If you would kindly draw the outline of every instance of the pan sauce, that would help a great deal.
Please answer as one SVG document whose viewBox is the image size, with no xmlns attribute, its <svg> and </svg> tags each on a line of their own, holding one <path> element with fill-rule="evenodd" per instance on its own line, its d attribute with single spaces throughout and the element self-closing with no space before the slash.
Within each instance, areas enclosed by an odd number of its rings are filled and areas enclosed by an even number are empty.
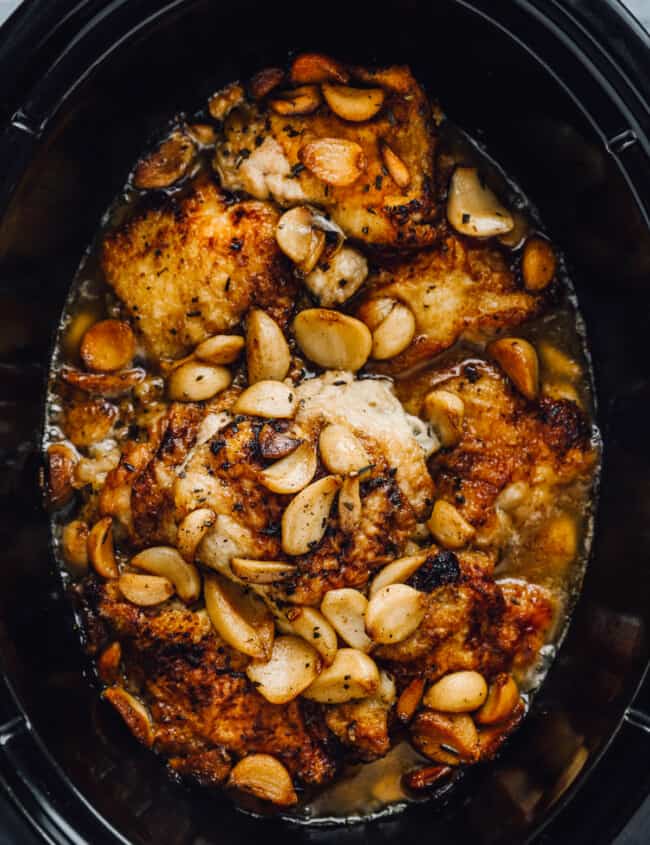
<svg viewBox="0 0 650 845">
<path fill-rule="evenodd" d="M 532 549 L 538 525 L 533 517 L 514 528 L 494 574 L 498 580 L 521 579 L 547 588 L 555 602 L 554 618 L 546 642 L 535 661 L 517 677 L 525 702 L 540 685 L 567 626 L 572 607 L 580 587 L 591 543 L 596 464 L 593 471 L 562 487 L 543 518 L 570 518 L 578 529 L 574 554 L 541 559 Z M 79 394 L 59 378 L 63 366 L 80 367 L 79 344 L 88 328 L 104 318 L 125 319 L 124 308 L 105 280 L 101 265 L 101 242 L 105 232 L 111 232 L 149 202 L 130 180 L 103 222 L 95 245 L 88 251 L 71 286 L 53 356 L 48 403 L 45 448 L 67 439 L 65 410 Z M 384 758 L 368 763 L 347 762 L 344 771 L 333 784 L 307 792 L 297 809 L 287 812 L 291 818 L 312 823 L 361 818 L 396 810 L 419 797 L 402 785 L 402 774 L 432 762 L 411 747 L 403 730 L 401 739 Z M 550 396 L 575 398 L 590 419 L 593 449 L 599 450 L 598 432 L 593 425 L 592 379 L 584 333 L 569 278 L 560 259 L 558 292 L 542 314 L 508 332 L 533 343 L 540 355 L 542 392 Z M 95 461 L 88 463 L 88 481 L 92 484 L 93 472 L 108 473 L 119 457 L 119 444 L 163 410 L 166 372 L 139 337 L 134 362 L 148 373 L 136 390 L 139 400 L 133 404 L 128 397 L 119 399 L 115 438 L 89 446 L 77 446 L 78 453 Z M 454 126 L 443 125 L 443 147 L 448 160 L 480 168 L 508 207 L 516 208 L 523 232 L 540 233 L 541 227 L 534 208 L 480 148 Z M 420 415 L 424 398 L 437 385 L 441 371 L 484 356 L 484 343 L 461 340 L 436 356 L 394 375 L 394 391 L 408 414 Z M 88 494 L 80 483 L 81 511 L 74 502 L 53 516 L 53 534 L 64 582 L 70 587 L 85 575 L 65 560 L 62 544 L 62 528 L 78 513 L 91 513 Z M 212 147 L 208 145 L 193 159 L 192 179 L 211 173 Z M 171 196 L 188 191 L 188 179 L 163 190 Z M 368 376 L 384 374 L 384 365 L 371 360 L 365 369 Z M 246 385 L 246 374 L 243 366 L 234 367 L 234 385 Z M 314 304 L 303 290 L 297 302 L 298 311 Z M 363 292 L 341 308 L 351 314 Z M 128 559 L 118 536 L 120 566 Z M 510 253 L 517 262 L 522 244 L 517 244 Z M 307 360 L 303 378 L 316 372 Z"/>
</svg>

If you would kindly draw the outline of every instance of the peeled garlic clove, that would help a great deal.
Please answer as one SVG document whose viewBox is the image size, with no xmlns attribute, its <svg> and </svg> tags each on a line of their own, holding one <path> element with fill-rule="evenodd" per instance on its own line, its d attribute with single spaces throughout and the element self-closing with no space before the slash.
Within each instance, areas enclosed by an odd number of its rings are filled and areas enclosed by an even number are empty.
<svg viewBox="0 0 650 845">
<path fill-rule="evenodd" d="M 466 714 L 442 713 L 426 709 L 417 716 L 411 726 L 411 735 L 414 746 L 426 756 L 435 761 L 454 766 L 475 761 L 479 751 L 478 733 L 471 717 Z"/>
<path fill-rule="evenodd" d="M 427 523 L 432 536 L 447 549 L 461 549 L 474 538 L 475 530 L 453 505 L 443 500 L 437 500 L 434 505 L 432 513 Z"/>
<path fill-rule="evenodd" d="M 310 442 L 305 442 L 289 455 L 261 472 L 260 477 L 263 485 L 273 492 L 283 494 L 294 494 L 305 488 L 314 477 L 317 467 L 317 460 L 316 451 Z"/>
<path fill-rule="evenodd" d="M 266 460 L 278 460 L 286 457 L 298 448 L 303 441 L 293 435 L 289 432 L 277 431 L 276 426 L 272 423 L 267 423 L 262 428 L 258 437 L 258 443 L 261 456 Z"/>
<path fill-rule="evenodd" d="M 321 611 L 343 640 L 351 647 L 366 652 L 370 650 L 372 643 L 365 630 L 365 615 L 368 602 L 364 595 L 358 591 L 350 588 L 343 588 L 328 591 L 325 595 L 321 604 Z"/>
<path fill-rule="evenodd" d="M 232 572 L 239 578 L 247 583 L 264 584 L 276 583 L 289 578 L 296 574 L 298 567 L 281 561 L 268 561 L 234 557 L 230 563 Z"/>
<path fill-rule="evenodd" d="M 308 358 L 322 368 L 356 371 L 365 364 L 369 356 L 372 344 L 372 340 L 369 330 L 361 321 L 333 310 L 314 308 L 300 312 L 294 320 L 293 328 L 297 343 Z"/>
<path fill-rule="evenodd" d="M 372 357 L 379 360 L 385 360 L 396 356 L 406 349 L 412 341 L 416 330 L 415 318 L 410 308 L 402 303 L 397 302 L 386 317 L 373 332 L 372 339 Z"/>
<path fill-rule="evenodd" d="M 367 168 L 367 160 L 362 148 L 358 143 L 346 139 L 336 138 L 321 138 L 306 144 L 299 151 L 298 157 L 300 162 L 318 178 L 330 185 L 344 187 L 353 184 Z"/>
<path fill-rule="evenodd" d="M 296 57 L 291 65 L 290 78 L 294 84 L 319 83 L 331 81 L 346 83 L 349 79 L 349 74 L 340 63 L 328 56 L 317 53 L 303 53 Z"/>
<path fill-rule="evenodd" d="M 425 684 L 424 678 L 415 678 L 408 684 L 402 692 L 398 700 L 396 710 L 396 715 L 400 722 L 407 723 L 412 719 L 421 702 Z"/>
<path fill-rule="evenodd" d="M 195 402 L 206 401 L 225 389 L 230 385 L 232 378 L 230 371 L 225 367 L 206 364 L 198 361 L 191 361 L 176 368 L 169 377 L 167 391 L 170 399 L 177 401 Z"/>
<path fill-rule="evenodd" d="M 378 297 L 366 301 L 361 306 L 359 310 L 359 316 L 372 332 L 388 317 L 398 300 L 388 297 Z"/>
<path fill-rule="evenodd" d="M 119 641 L 114 641 L 102 651 L 97 660 L 97 671 L 100 679 L 106 684 L 115 684 L 120 675 L 120 666 L 122 659 L 122 649 Z"/>
<path fill-rule="evenodd" d="M 343 247 L 333 257 L 329 257 L 325 265 L 316 266 L 305 278 L 305 285 L 318 299 L 321 305 L 328 307 L 344 303 L 356 293 L 365 281 L 368 275 L 368 266 L 366 258 L 357 250 L 351 247 Z"/>
<path fill-rule="evenodd" d="M 406 165 L 403 161 L 385 141 L 380 146 L 380 150 L 383 162 L 389 174 L 398 187 L 403 189 L 408 187 L 411 181 L 410 174 Z"/>
<path fill-rule="evenodd" d="M 306 554 L 319 544 L 325 532 L 334 498 L 340 486 L 340 481 L 334 476 L 330 475 L 312 483 L 295 497 L 285 510 L 282 519 L 282 547 L 286 554 L 297 556 Z"/>
<path fill-rule="evenodd" d="M 552 375 L 573 381 L 581 377 L 582 369 L 579 363 L 557 347 L 547 342 L 543 341 L 538 345 L 538 353 L 545 370 L 549 371 Z"/>
<path fill-rule="evenodd" d="M 86 367 L 91 370 L 102 372 L 113 372 L 124 368 L 131 362 L 135 353 L 135 338 L 133 332 L 128 323 L 119 320 L 109 319 L 95 323 L 87 330 L 81 342 L 80 355 Z"/>
<path fill-rule="evenodd" d="M 305 85 L 292 89 L 277 93 L 269 101 L 269 105 L 273 111 L 280 115 L 285 116 L 305 115 L 310 114 L 316 110 L 322 103 L 321 93 L 316 85 Z"/>
<path fill-rule="evenodd" d="M 511 214 L 502 206 L 493 192 L 482 183 L 476 168 L 468 167 L 457 167 L 454 172 L 450 184 L 447 214 L 449 221 L 456 231 L 464 235 L 485 238 L 506 234 L 514 228 L 514 220 Z"/>
<path fill-rule="evenodd" d="M 130 561 L 132 566 L 146 571 L 152 574 L 163 576 L 172 582 L 180 598 L 186 602 L 192 602 L 198 599 L 201 589 L 201 580 L 198 570 L 193 564 L 186 562 L 176 549 L 166 546 L 149 547 L 135 556 Z"/>
<path fill-rule="evenodd" d="M 89 530 L 86 522 L 79 520 L 75 520 L 65 525 L 62 530 L 62 548 L 64 557 L 66 564 L 73 574 L 82 574 L 86 572 L 88 568 L 88 540 Z"/>
<path fill-rule="evenodd" d="M 240 355 L 245 343 L 244 338 L 238 335 L 216 335 L 207 339 L 198 345 L 194 351 L 194 356 L 200 360 L 209 363 L 217 365 L 225 365 L 234 363 Z"/>
<path fill-rule="evenodd" d="M 377 692 L 380 682 L 379 670 L 375 662 L 366 654 L 358 650 L 350 648 L 343 648 L 338 650 L 332 665 L 324 669 L 316 679 L 303 693 L 303 697 L 321 703 L 334 704 L 372 696 Z"/>
<path fill-rule="evenodd" d="M 216 518 L 215 512 L 209 508 L 199 508 L 189 513 L 179 524 L 176 541 L 178 550 L 184 559 L 189 562 L 193 562 L 198 546 L 209 529 L 214 525 Z"/>
<path fill-rule="evenodd" d="M 322 658 L 326 665 L 332 665 L 338 649 L 338 640 L 336 632 L 320 611 L 312 607 L 306 606 L 291 608 L 287 611 L 287 618 L 293 631 L 313 646 Z"/>
<path fill-rule="evenodd" d="M 324 248 L 326 239 L 324 231 L 316 227 L 313 212 L 305 206 L 298 206 L 284 213 L 278 223 L 276 231 L 276 239 L 281 250 L 306 273 L 310 272 L 318 261 Z"/>
<path fill-rule="evenodd" d="M 105 373 L 88 373 L 69 367 L 64 367 L 61 371 L 61 377 L 63 381 L 87 393 L 100 395 L 106 397 L 117 397 L 129 392 L 145 379 L 146 373 L 144 369 L 140 368 L 125 369 L 117 372 Z"/>
<path fill-rule="evenodd" d="M 360 481 L 358 477 L 350 478 L 344 479 L 339 496 L 338 507 L 339 527 L 344 534 L 351 534 L 359 526 L 362 516 L 362 505 L 360 493 Z"/>
<path fill-rule="evenodd" d="M 529 239 L 525 244 L 522 257 L 522 273 L 524 284 L 527 290 L 537 292 L 545 289 L 552 281 L 555 276 L 557 265 L 556 255 L 550 243 L 542 238 L 536 237 Z"/>
<path fill-rule="evenodd" d="M 521 338 L 503 338 L 488 344 L 487 353 L 496 360 L 517 389 L 528 399 L 534 399 L 539 393 L 539 367 L 537 354 L 535 348 L 527 341 Z"/>
<path fill-rule="evenodd" d="M 517 705 L 520 699 L 518 687 L 511 675 L 499 675 L 490 686 L 485 703 L 475 715 L 475 721 L 481 725 L 490 725 L 502 722 L 510 715 Z"/>
<path fill-rule="evenodd" d="M 274 624 L 270 611 L 258 597 L 236 584 L 217 574 L 205 576 L 204 593 L 207 612 L 214 627 L 222 638 L 231 646 L 244 654 L 257 659 L 266 660 L 270 657 L 274 638 Z"/>
<path fill-rule="evenodd" d="M 294 390 L 280 381 L 272 380 L 263 380 L 257 382 L 244 391 L 238 398 L 233 408 L 234 414 L 245 414 L 267 418 L 286 419 L 294 416 L 296 409 L 295 395 Z"/>
<path fill-rule="evenodd" d="M 246 95 L 243 86 L 237 82 L 233 82 L 212 96 L 208 103 L 208 109 L 211 116 L 218 121 L 223 121 L 232 110 L 244 102 Z"/>
<path fill-rule="evenodd" d="M 371 597 L 384 588 L 393 584 L 402 583 L 408 580 L 420 567 L 425 561 L 427 557 L 427 551 L 413 555 L 400 558 L 383 567 L 376 577 L 372 580 L 369 593 Z"/>
<path fill-rule="evenodd" d="M 100 576 L 109 579 L 118 577 L 119 573 L 115 557 L 113 543 L 112 517 L 104 517 L 95 524 L 88 535 L 88 556 L 93 567 Z"/>
<path fill-rule="evenodd" d="M 383 588 L 375 593 L 368 603 L 366 614 L 366 628 L 371 637 L 375 642 L 384 644 L 401 642 L 413 633 L 417 629 L 425 615 L 425 607 L 423 601 L 423 595 L 418 591 L 404 584 L 394 584 Z"/>
<path fill-rule="evenodd" d="M 395 681 L 392 675 L 383 669 L 380 669 L 380 677 L 379 686 L 376 695 L 377 699 L 387 706 L 391 706 L 395 703 L 397 698 Z"/>
<path fill-rule="evenodd" d="M 252 309 L 248 317 L 246 325 L 246 346 L 248 381 L 250 385 L 264 381 L 280 381 L 285 378 L 289 369 L 291 358 L 289 348 L 281 328 L 274 319 L 260 309 Z"/>
<path fill-rule="evenodd" d="M 139 162 L 135 170 L 133 179 L 135 187 L 139 189 L 158 189 L 168 187 L 180 179 L 187 173 L 194 158 L 195 148 L 191 139 L 184 131 L 177 130 L 155 150 Z"/>
<path fill-rule="evenodd" d="M 246 669 L 246 675 L 256 686 L 256 690 L 267 700 L 275 704 L 284 704 L 296 698 L 317 677 L 320 667 L 320 659 L 315 649 L 303 639 L 293 636 L 282 636 L 275 639 L 269 661 L 252 661 Z"/>
<path fill-rule="evenodd" d="M 353 122 L 363 122 L 371 119 L 379 112 L 384 102 L 385 96 L 384 90 L 380 88 L 358 88 L 342 85 L 324 83 L 322 87 L 323 95 L 330 109 L 338 116 L 345 120 Z"/>
<path fill-rule="evenodd" d="M 424 416 L 432 425 L 440 441 L 444 447 L 450 447 L 456 445 L 461 440 L 464 415 L 464 402 L 458 395 L 450 391 L 440 389 L 430 392 L 425 398 L 422 411 Z"/>
<path fill-rule="evenodd" d="M 370 460 L 368 455 L 360 440 L 345 425 L 334 424 L 326 426 L 321 432 L 319 439 L 319 447 L 321 459 L 330 473 L 334 474 L 347 475 L 361 470 L 369 466 Z"/>
<path fill-rule="evenodd" d="M 142 575 L 134 573 L 123 573 L 118 580 L 118 586 L 123 596 L 132 603 L 138 606 L 147 607 L 159 604 L 170 598 L 174 592 L 174 585 L 166 578 L 154 575 Z"/>
<path fill-rule="evenodd" d="M 64 505 L 71 499 L 74 490 L 73 485 L 75 467 L 78 462 L 78 454 L 70 447 L 63 443 L 54 443 L 48 449 L 47 456 L 48 462 L 47 485 L 48 502 L 51 508 L 58 508 Z"/>
<path fill-rule="evenodd" d="M 112 704 L 137 740 L 149 748 L 153 745 L 154 737 L 153 725 L 149 713 L 144 704 L 120 686 L 111 686 L 103 692 L 102 697 Z"/>
<path fill-rule="evenodd" d="M 264 754 L 249 754 L 237 763 L 232 770 L 228 782 L 228 786 L 250 794 L 262 800 L 268 801 L 279 806 L 291 806 L 296 804 L 298 799 L 289 773 L 282 763 L 272 756 Z"/>
<path fill-rule="evenodd" d="M 187 125 L 187 131 L 190 137 L 201 147 L 212 147 L 216 142 L 216 133 L 214 128 L 210 125 L 201 123 Z"/>
<path fill-rule="evenodd" d="M 444 712 L 458 713 L 471 712 L 482 706 L 486 699 L 488 691 L 486 682 L 482 675 L 473 671 L 460 671 L 447 674 L 428 689 L 423 699 L 424 705 L 432 709 Z"/>
</svg>

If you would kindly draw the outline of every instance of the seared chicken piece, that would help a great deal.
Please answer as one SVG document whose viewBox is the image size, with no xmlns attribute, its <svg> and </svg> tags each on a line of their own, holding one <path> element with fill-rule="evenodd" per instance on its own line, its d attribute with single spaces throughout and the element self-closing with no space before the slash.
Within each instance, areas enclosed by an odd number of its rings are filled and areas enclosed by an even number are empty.
<svg viewBox="0 0 650 845">
<path fill-rule="evenodd" d="M 400 301 L 412 310 L 416 324 L 415 338 L 401 354 L 380 366 L 380 370 L 392 373 L 406 370 L 439 354 L 461 339 L 481 341 L 504 329 L 518 325 L 538 313 L 544 304 L 544 298 L 522 290 L 502 253 L 493 247 L 469 242 L 450 235 L 443 250 L 425 250 L 408 259 L 387 264 L 367 280 L 368 292 L 360 308 L 361 318 L 370 300 L 388 298 Z"/>
<path fill-rule="evenodd" d="M 433 170 L 435 136 L 430 115 L 432 106 L 406 66 L 374 72 L 358 69 L 352 72 L 351 84 L 378 87 L 386 91 L 383 106 L 374 118 L 361 122 L 351 122 L 338 117 L 325 103 L 312 115 L 280 115 L 263 103 L 245 104 L 233 110 L 225 120 L 223 140 L 217 144 L 214 166 L 223 188 L 246 193 L 259 199 L 271 198 L 283 206 L 312 203 L 325 208 L 348 235 L 372 244 L 401 248 L 416 247 L 432 243 L 437 237 L 436 227 L 430 222 L 434 215 Z M 328 184 L 303 164 L 301 151 L 311 142 L 323 138 L 350 140 L 361 147 L 364 166 L 358 178 L 346 185 Z M 384 163 L 381 150 L 385 144 L 400 158 L 408 173 L 408 185 L 401 187 L 394 181 Z"/>
<path fill-rule="evenodd" d="M 370 698 L 327 707 L 325 717 L 326 725 L 342 743 L 355 751 L 359 759 L 369 761 L 384 756 L 390 750 L 389 719 L 390 708 L 376 698 Z"/>
<path fill-rule="evenodd" d="M 440 451 L 431 458 L 430 465 L 436 488 L 436 497 L 452 502 L 467 521 L 479 531 L 478 537 L 494 548 L 503 544 L 498 532 L 497 496 L 512 482 L 520 483 L 513 493 L 521 491 L 522 501 L 513 506 L 503 503 L 518 521 L 541 520 L 556 500 L 563 486 L 582 478 L 587 484 L 596 458 L 595 450 L 590 440 L 591 432 L 584 412 L 572 401 L 543 398 L 538 401 L 527 401 L 513 388 L 503 373 L 491 364 L 472 360 L 435 376 L 435 386 L 458 395 L 465 405 L 461 440 L 453 449 Z"/>
<path fill-rule="evenodd" d="M 271 204 L 250 201 L 233 204 L 210 181 L 199 181 L 182 199 L 170 198 L 159 208 L 146 211 L 107 236 L 103 244 L 102 263 L 107 281 L 128 309 L 150 352 L 157 357 L 179 357 L 212 334 L 228 330 L 237 324 L 251 305 L 259 304 L 284 326 L 293 303 L 294 287 L 275 239 L 275 229 L 279 214 Z"/>
<path fill-rule="evenodd" d="M 554 603 L 548 590 L 520 581 L 494 582 L 493 577 L 494 557 L 480 552 L 458 552 L 441 551 L 434 546 L 427 560 L 413 578 L 413 583 L 426 593 L 426 614 L 420 626 L 411 636 L 399 643 L 377 647 L 375 656 L 388 664 L 401 686 L 417 676 L 433 682 L 448 672 L 475 669 L 489 679 L 502 672 L 529 668 L 548 635 L 553 621 Z"/>
<path fill-rule="evenodd" d="M 322 739 L 324 729 L 303 712 L 303 704 L 297 700 L 285 705 L 270 704 L 261 696 L 243 674 L 249 659 L 226 645 L 213 630 L 206 614 L 168 605 L 148 613 L 121 599 L 114 581 L 100 587 L 91 583 L 86 586 L 85 599 L 97 621 L 109 637 L 119 636 L 122 645 L 124 670 L 130 686 L 139 687 L 139 694 L 150 711 L 154 726 L 154 749 L 171 757 L 171 765 L 179 773 L 213 785 L 224 779 L 229 770 L 228 755 L 243 756 L 251 752 L 268 753 L 281 759 L 291 773 L 306 783 L 322 783 L 334 776 L 335 764 Z"/>
</svg>

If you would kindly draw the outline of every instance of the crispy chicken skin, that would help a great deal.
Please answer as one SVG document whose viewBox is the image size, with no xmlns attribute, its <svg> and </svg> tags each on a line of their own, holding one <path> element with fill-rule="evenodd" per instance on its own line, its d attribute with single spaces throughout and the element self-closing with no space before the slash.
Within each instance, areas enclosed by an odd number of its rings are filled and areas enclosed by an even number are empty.
<svg viewBox="0 0 650 845">
<path fill-rule="evenodd" d="M 387 263 L 368 278 L 368 291 L 359 309 L 363 315 L 365 301 L 385 297 L 394 298 L 406 304 L 415 316 L 416 330 L 414 339 L 404 352 L 379 367 L 382 372 L 397 373 L 431 359 L 447 349 L 460 339 L 483 340 L 497 333 L 516 326 L 536 315 L 544 305 L 544 296 L 530 294 L 522 289 L 502 252 L 489 245 L 471 243 L 452 235 L 446 238 L 444 249 L 425 250 L 412 257 Z"/>
<path fill-rule="evenodd" d="M 376 698 L 370 698 L 359 701 L 354 701 L 343 704 L 328 706 L 325 715 L 326 725 L 343 744 L 354 750 L 359 760 L 370 761 L 384 756 L 390 750 L 390 741 L 389 728 L 391 708 Z"/>
<path fill-rule="evenodd" d="M 106 279 L 126 307 L 151 353 L 158 357 L 178 358 L 210 335 L 234 328 L 252 304 L 260 304 L 284 325 L 292 305 L 295 289 L 275 239 L 275 229 L 279 214 L 272 204 L 252 201 L 231 204 L 211 181 L 204 180 L 194 184 L 187 197 L 165 199 L 161 208 L 145 211 L 106 237 L 102 246 L 102 264 Z"/>
<path fill-rule="evenodd" d="M 325 208 L 348 235 L 374 245 L 398 248 L 418 247 L 436 241 L 437 229 L 430 221 L 434 214 L 433 167 L 436 135 L 431 120 L 431 105 L 407 67 L 395 67 L 374 72 L 359 69 L 353 70 L 352 85 L 361 83 L 386 89 L 386 101 L 377 116 L 363 123 L 354 123 L 341 119 L 324 104 L 315 113 L 304 116 L 284 116 L 277 114 L 264 103 L 246 104 L 232 111 L 224 122 L 224 139 L 217 145 L 214 166 L 223 188 L 246 193 L 259 199 L 271 198 L 284 207 L 309 202 Z M 322 138 L 351 139 L 362 147 L 367 163 L 366 169 L 353 184 L 344 187 L 329 185 L 301 165 L 299 152 L 307 143 Z M 381 158 L 380 145 L 386 142 L 406 165 L 410 176 L 410 184 L 402 190 L 388 174 Z"/>
<path fill-rule="evenodd" d="M 495 502 L 499 494 L 510 482 L 523 482 L 528 485 L 532 511 L 542 512 L 562 487 L 582 477 L 587 479 L 596 459 L 595 451 L 590 441 L 591 431 L 585 415 L 574 402 L 544 398 L 530 402 L 517 393 L 499 368 L 484 362 L 471 361 L 436 375 L 436 387 L 455 393 L 463 399 L 465 409 L 462 440 L 453 449 L 440 451 L 431 458 L 430 465 L 438 497 L 453 503 L 465 518 L 491 542 L 491 532 L 496 522 Z"/>
<path fill-rule="evenodd" d="M 154 749 L 170 758 L 170 765 L 180 774 L 214 785 L 226 778 L 229 760 L 255 751 L 275 755 L 303 782 L 316 784 L 331 779 L 335 771 L 335 762 L 323 739 L 323 731 L 313 713 L 306 715 L 300 700 L 284 705 L 271 704 L 261 696 L 243 674 L 249 659 L 225 644 L 213 630 L 205 613 L 169 606 L 148 613 L 122 600 L 114 582 L 105 585 L 87 584 L 84 597 L 88 608 L 102 630 L 101 639 L 119 638 L 122 644 L 124 672 L 131 684 L 140 686 L 138 692 L 148 707 L 154 724 Z"/>
</svg>

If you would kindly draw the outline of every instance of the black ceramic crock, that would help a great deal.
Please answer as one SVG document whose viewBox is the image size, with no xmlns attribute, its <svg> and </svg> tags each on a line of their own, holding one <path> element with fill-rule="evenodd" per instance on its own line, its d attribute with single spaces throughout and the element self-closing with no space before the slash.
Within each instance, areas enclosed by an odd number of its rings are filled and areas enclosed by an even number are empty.
<svg viewBox="0 0 650 845">
<path fill-rule="evenodd" d="M 31 823 L 51 843 L 210 845 L 264 841 L 332 843 L 431 841 L 462 843 L 564 842 L 570 807 L 548 828 L 560 810 L 589 789 L 591 808 L 577 820 L 584 834 L 611 784 L 602 782 L 598 761 L 625 718 L 644 721 L 629 708 L 648 662 L 650 610 L 650 364 L 650 166 L 650 58 L 646 36 L 613 0 L 395 0 L 384 4 L 330 0 L 322 4 L 194 0 L 27 0 L 0 33 L 0 293 L 0 654 L 0 780 Z M 552 238 L 563 248 L 577 287 L 593 353 L 605 460 L 593 555 L 570 632 L 525 725 L 498 761 L 469 776 L 446 806 L 419 805 L 392 819 L 331 830 L 309 829 L 245 817 L 217 795 L 192 792 L 169 781 L 161 763 L 134 743 L 93 690 L 48 546 L 47 516 L 40 506 L 38 441 L 49 347 L 68 285 L 105 209 L 152 131 L 181 108 L 198 107 L 221 83 L 284 60 L 291 49 L 319 49 L 359 61 L 408 62 L 455 121 L 477 136 L 538 205 Z M 578 841 L 601 842 L 595 831 Z"/>
</svg>

